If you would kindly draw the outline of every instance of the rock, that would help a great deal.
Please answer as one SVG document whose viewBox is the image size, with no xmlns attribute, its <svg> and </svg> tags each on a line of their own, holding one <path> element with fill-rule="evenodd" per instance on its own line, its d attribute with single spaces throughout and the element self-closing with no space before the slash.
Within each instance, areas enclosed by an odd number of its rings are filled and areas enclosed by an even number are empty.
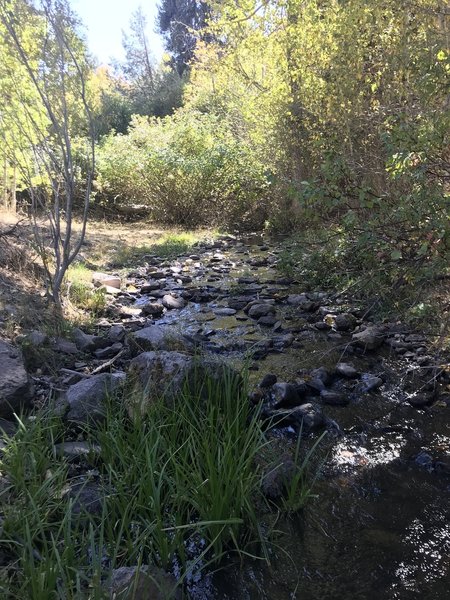
<svg viewBox="0 0 450 600">
<path fill-rule="evenodd" d="M 415 461 L 419 466 L 424 467 L 430 469 L 432 468 L 433 460 L 432 456 L 428 453 L 424 451 L 422 451 L 415 457 Z"/>
<path fill-rule="evenodd" d="M 228 299 L 228 306 L 236 310 L 241 310 L 245 308 L 247 306 L 248 302 L 248 297 L 244 296 L 239 296 L 237 297 L 232 297 Z"/>
<path fill-rule="evenodd" d="M 275 313 L 275 307 L 271 304 L 266 303 L 264 304 L 255 304 L 249 308 L 248 313 L 249 317 L 256 319 Z"/>
<path fill-rule="evenodd" d="M 59 337 L 54 340 L 53 345 L 53 349 L 58 352 L 65 354 L 73 355 L 78 354 L 78 349 L 75 343 L 70 341 Z"/>
<path fill-rule="evenodd" d="M 336 374 L 342 377 L 351 378 L 355 378 L 359 377 L 359 374 L 355 367 L 350 363 L 345 363 L 341 362 L 336 365 Z"/>
<path fill-rule="evenodd" d="M 282 349 L 290 347 L 293 343 L 294 341 L 294 335 L 290 333 L 286 333 L 288 334 L 273 337 L 272 341 L 273 343 L 273 347 L 277 349 Z"/>
<path fill-rule="evenodd" d="M 296 472 L 296 467 L 294 462 L 289 455 L 284 455 L 275 465 L 271 464 L 267 469 L 266 472 L 263 476 L 261 485 L 264 495 L 271 500 L 276 500 L 281 498 L 286 488 L 292 480 Z"/>
<path fill-rule="evenodd" d="M 143 314 L 158 317 L 162 315 L 164 311 L 164 307 L 163 304 L 155 302 L 151 302 L 142 306 L 142 310 Z"/>
<path fill-rule="evenodd" d="M 124 326 L 120 324 L 111 327 L 109 331 L 107 336 L 108 340 L 109 340 L 114 343 L 119 342 L 123 342 L 124 339 L 126 334 L 126 330 Z"/>
<path fill-rule="evenodd" d="M 297 389 L 297 386 L 293 384 L 282 382 L 284 383 L 275 383 L 272 388 L 273 396 L 275 403 L 275 407 L 285 407 L 298 406 L 301 402 L 300 396 Z"/>
<path fill-rule="evenodd" d="M 110 600 L 178 600 L 182 597 L 177 587 L 177 581 L 173 576 L 156 567 L 144 565 L 140 567 L 123 567 L 113 570 L 109 587 L 109 596 Z"/>
<path fill-rule="evenodd" d="M 201 361 L 192 356 L 178 352 L 159 351 L 142 353 L 131 361 L 127 379 L 134 393 L 130 394 L 131 401 L 128 405 L 128 412 L 132 418 L 145 414 L 156 400 L 163 399 L 170 404 L 178 398 L 180 399 L 185 391 L 198 391 L 198 386 L 204 383 L 207 377 L 218 382 L 229 381 L 231 377 L 236 377 L 237 384 L 241 385 L 241 380 L 238 374 L 225 364 L 205 360 Z"/>
<path fill-rule="evenodd" d="M 269 388 L 273 386 L 273 385 L 277 383 L 277 377 L 275 374 L 267 373 L 263 378 L 259 385 L 260 388 Z"/>
<path fill-rule="evenodd" d="M 48 340 L 48 336 L 45 334 L 37 330 L 34 330 L 27 334 L 25 338 L 26 341 L 33 346 L 37 347 L 46 344 Z"/>
<path fill-rule="evenodd" d="M 363 392 L 369 392 L 373 390 L 377 389 L 382 386 L 384 382 L 381 378 L 374 375 L 367 373 L 361 374 L 361 382 L 360 387 Z"/>
<path fill-rule="evenodd" d="M 287 300 L 288 304 L 295 306 L 301 305 L 302 304 L 308 301 L 306 294 L 293 294 L 288 296 Z"/>
<path fill-rule="evenodd" d="M 33 395 L 33 388 L 25 368 L 21 351 L 6 342 L 0 341 L 0 416 L 6 418 L 10 417 L 15 413 L 19 413 L 24 409 L 30 406 Z"/>
<path fill-rule="evenodd" d="M 138 352 L 156 350 L 168 350 L 177 348 L 183 350 L 187 348 L 187 343 L 184 337 L 172 328 L 166 325 L 152 325 L 132 333 L 128 337 L 128 342 L 133 351 Z"/>
<path fill-rule="evenodd" d="M 356 327 L 357 321 L 356 317 L 350 313 L 337 314 L 334 320 L 334 324 L 337 331 L 347 331 L 352 330 Z"/>
<path fill-rule="evenodd" d="M 94 335 L 87 334 L 80 329 L 76 327 L 73 331 L 72 336 L 77 348 L 83 352 L 91 350 L 95 348 L 94 339 Z"/>
<path fill-rule="evenodd" d="M 218 307 L 213 309 L 213 312 L 218 316 L 231 316 L 236 314 L 236 309 L 225 307 Z"/>
<path fill-rule="evenodd" d="M 108 286 L 112 288 L 120 289 L 121 285 L 121 281 L 120 277 L 113 275 L 109 275 L 105 273 L 95 272 L 92 276 L 92 281 L 96 287 L 104 286 Z"/>
<path fill-rule="evenodd" d="M 131 417 L 135 417 L 141 414 L 145 414 L 153 402 L 162 398 L 172 397 L 181 392 L 184 384 L 194 364 L 193 357 L 175 351 L 143 352 L 131 361 L 127 378 L 135 392 L 131 394 L 132 402 L 128 407 L 128 411 Z"/>
<path fill-rule="evenodd" d="M 325 390 L 320 391 L 320 396 L 323 403 L 326 404 L 338 406 L 344 406 L 349 404 L 349 400 L 344 394 L 337 392 L 333 390 Z"/>
<path fill-rule="evenodd" d="M 163 296 L 162 301 L 163 306 L 167 308 L 168 309 L 180 309 L 185 307 L 186 303 L 186 301 L 182 298 L 178 298 L 170 294 L 167 294 Z"/>
<path fill-rule="evenodd" d="M 292 409 L 277 410 L 272 413 L 273 421 L 278 425 L 287 425 L 289 424 L 301 427 L 305 430 L 311 430 L 323 427 L 325 422 L 321 407 L 317 404 L 313 403 L 306 403 L 304 404 Z"/>
<path fill-rule="evenodd" d="M 105 348 L 96 350 L 94 354 L 95 354 L 96 358 L 101 360 L 111 358 L 117 355 L 123 348 L 123 343 L 117 342 L 112 345 Z"/>
<path fill-rule="evenodd" d="M 114 296 L 121 294 L 121 290 L 118 288 L 111 286 L 107 285 L 103 285 L 99 287 L 99 290 L 103 291 L 106 295 L 107 294 Z"/>
<path fill-rule="evenodd" d="M 141 288 L 141 293 L 145 294 L 157 290 L 161 289 L 161 282 L 159 281 L 148 281 L 148 282 L 144 284 Z"/>
<path fill-rule="evenodd" d="M 106 402 L 109 397 L 118 390 L 125 380 L 125 375 L 122 373 L 109 374 L 105 373 L 96 375 L 70 386 L 65 395 L 69 410 L 67 414 L 67 420 L 81 424 L 85 424 L 102 421 L 105 417 L 106 406 Z"/>
<path fill-rule="evenodd" d="M 76 515 L 86 514 L 93 515 L 100 515 L 103 510 L 105 491 L 102 486 L 98 483 L 88 481 L 72 484 L 67 492 L 73 503 L 72 506 L 72 513 Z"/>
<path fill-rule="evenodd" d="M 382 331 L 379 327 L 374 326 L 370 326 L 363 330 L 352 335 L 352 339 L 356 345 L 363 348 L 367 350 L 374 350 L 381 346 L 383 342 L 385 337 Z"/>
<path fill-rule="evenodd" d="M 416 408 L 421 408 L 432 404 L 435 399 L 435 396 L 434 392 L 418 392 L 408 396 L 407 400 L 410 405 Z"/>
<path fill-rule="evenodd" d="M 262 326 L 273 327 L 278 321 L 276 317 L 272 315 L 268 315 L 262 317 L 258 319 L 257 323 Z"/>
<path fill-rule="evenodd" d="M 310 375 L 311 379 L 316 379 L 321 380 L 324 384 L 325 386 L 329 384 L 331 381 L 331 376 L 328 370 L 324 367 L 320 367 L 316 369 L 315 369 L 310 372 Z"/>
<path fill-rule="evenodd" d="M 101 450 L 100 446 L 86 441 L 77 441 L 73 442 L 64 442 L 55 444 L 54 448 L 57 455 L 61 456 L 69 460 L 76 460 L 85 457 L 89 457 L 99 455 Z"/>
</svg>

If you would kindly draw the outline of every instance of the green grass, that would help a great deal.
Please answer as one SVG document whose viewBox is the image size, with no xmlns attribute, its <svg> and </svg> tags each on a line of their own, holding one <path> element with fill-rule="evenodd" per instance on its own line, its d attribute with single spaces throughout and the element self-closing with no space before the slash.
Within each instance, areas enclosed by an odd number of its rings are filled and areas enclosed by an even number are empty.
<svg viewBox="0 0 450 600">
<path fill-rule="evenodd" d="M 176 562 L 180 568 L 179 586 L 192 571 L 219 565 L 228 554 L 267 556 L 266 546 L 270 541 L 260 525 L 261 518 L 276 521 L 278 510 L 295 510 L 295 498 L 301 498 L 303 505 L 311 491 L 305 477 L 306 461 L 299 461 L 299 476 L 287 489 L 286 506 L 269 507 L 261 492 L 261 472 L 257 458 L 269 445 L 259 419 L 248 403 L 246 386 L 240 378 L 227 373 L 221 380 L 203 377 L 186 385 L 171 407 L 156 399 L 145 418 L 130 421 L 122 398 L 112 399 L 105 423 L 99 429 L 85 429 L 82 437 L 101 446 L 100 458 L 86 457 L 83 468 L 69 463 L 54 453 L 54 444 L 68 436 L 63 421 L 46 413 L 21 421 L 19 432 L 8 444 L 0 468 L 9 483 L 0 495 L 4 521 L 0 549 L 9 557 L 10 567 L 0 579 L 0 596 L 6 600 L 27 598 L 34 600 L 57 598 L 84 600 L 106 598 L 105 585 L 112 568 L 149 563 L 170 571 Z M 74 499 L 68 492 L 72 484 L 81 481 L 101 483 L 105 492 L 99 514 L 73 512 Z"/>
<path fill-rule="evenodd" d="M 169 233 L 165 234 L 153 244 L 144 245 L 136 247 L 131 247 L 127 245 L 122 245 L 117 248 L 111 259 L 111 264 L 117 267 L 126 267 L 133 266 L 147 255 L 156 255 L 162 258 L 169 259 L 173 259 L 189 252 L 193 246 L 199 239 L 198 234 L 188 233 Z"/>
<path fill-rule="evenodd" d="M 83 263 L 77 263 L 69 268 L 66 278 L 67 280 L 67 295 L 70 301 L 76 308 L 87 311 L 94 317 L 103 311 L 106 306 L 106 300 L 104 291 L 100 289 L 94 289 L 92 285 L 92 271 L 86 267 Z"/>
</svg>

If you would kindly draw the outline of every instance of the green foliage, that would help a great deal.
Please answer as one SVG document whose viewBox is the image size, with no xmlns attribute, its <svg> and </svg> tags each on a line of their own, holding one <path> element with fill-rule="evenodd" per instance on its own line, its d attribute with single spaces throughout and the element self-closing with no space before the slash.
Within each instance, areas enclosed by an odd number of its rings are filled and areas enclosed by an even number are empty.
<svg viewBox="0 0 450 600">
<path fill-rule="evenodd" d="M 222 379 L 199 377 L 189 383 L 171 407 L 156 399 L 145 416 L 130 422 L 122 399 L 111 399 L 105 423 L 100 429 L 86 429 L 82 436 L 93 445 L 100 445 L 100 455 L 87 454 L 76 467 L 57 453 L 53 444 L 63 441 L 67 433 L 61 420 L 46 413 L 23 420 L 16 436 L 9 440 L 2 456 L 1 468 L 5 476 L 1 497 L 4 515 L 1 547 L 14 566 L 0 582 L 2 597 L 42 600 L 54 597 L 81 600 L 105 598 L 104 584 L 113 568 L 153 563 L 169 570 L 175 563 L 180 567 L 178 586 L 192 573 L 219 564 L 226 553 L 259 552 L 270 533 L 260 525 L 259 506 L 265 506 L 260 487 L 261 479 L 257 457 L 268 445 L 258 415 L 252 412 L 242 380 L 230 373 Z M 286 511 L 297 508 L 299 497 L 304 501 L 310 492 L 310 482 L 305 477 L 307 460 L 296 455 L 300 477 L 294 481 L 287 498 Z M 94 484 L 101 487 L 104 493 L 99 511 L 73 510 L 84 488 Z M 265 521 L 277 520 L 277 515 L 266 507 Z M 73 492 L 72 485 L 80 483 L 82 487 Z"/>
<path fill-rule="evenodd" d="M 146 204 L 151 216 L 163 222 L 190 226 L 209 225 L 219 223 L 223 226 L 253 226 L 262 225 L 267 216 L 269 184 L 263 165 L 256 159 L 250 148 L 238 140 L 224 121 L 212 115 L 182 111 L 170 118 L 152 119 L 133 117 L 128 136 L 111 136 L 105 139 L 100 149 L 98 159 L 99 183 L 104 194 L 118 203 Z"/>
</svg>

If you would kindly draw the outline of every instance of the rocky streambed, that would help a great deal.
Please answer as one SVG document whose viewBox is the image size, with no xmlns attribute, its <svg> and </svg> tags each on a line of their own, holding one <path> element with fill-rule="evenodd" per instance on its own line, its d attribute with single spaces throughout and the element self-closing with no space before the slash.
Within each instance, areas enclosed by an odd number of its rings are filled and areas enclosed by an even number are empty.
<svg viewBox="0 0 450 600">
<path fill-rule="evenodd" d="M 450 569 L 450 419 L 449 375 L 445 359 L 432 352 L 427 338 L 398 323 L 378 323 L 350 297 L 318 291 L 306 292 L 300 283 L 280 276 L 277 266 L 279 248 L 259 235 L 243 238 L 228 236 L 198 244 L 191 253 L 171 261 L 149 254 L 132 271 L 94 274 L 93 285 L 103 286 L 108 296 L 107 315 L 98 321 L 95 335 L 76 329 L 71 340 L 49 337 L 35 331 L 21 340 L 25 348 L 47 348 L 66 356 L 66 367 L 56 374 L 32 372 L 32 385 L 13 350 L 4 346 L 0 362 L 15 365 L 17 378 L 2 383 L 0 409 L 5 430 L 12 427 L 8 420 L 18 401 L 40 404 L 51 387 L 58 395 L 57 409 L 70 421 L 81 423 L 102 416 L 106 394 L 121 384 L 131 371 L 162 393 L 192 367 L 193 355 L 249 369 L 251 390 L 250 400 L 272 427 L 269 435 L 279 438 L 286 447 L 294 447 L 299 427 L 311 444 L 324 430 L 328 432 L 322 446 L 323 463 L 315 486 L 315 495 L 300 515 L 279 523 L 280 539 L 271 551 L 271 567 L 258 560 L 229 566 L 222 572 L 191 579 L 187 589 L 191 599 L 286 599 L 291 598 L 396 599 L 421 598 L 433 600 L 447 598 Z M 69 457 L 87 452 L 81 439 L 58 449 Z M 278 486 L 268 483 L 267 494 L 276 496 Z"/>
</svg>

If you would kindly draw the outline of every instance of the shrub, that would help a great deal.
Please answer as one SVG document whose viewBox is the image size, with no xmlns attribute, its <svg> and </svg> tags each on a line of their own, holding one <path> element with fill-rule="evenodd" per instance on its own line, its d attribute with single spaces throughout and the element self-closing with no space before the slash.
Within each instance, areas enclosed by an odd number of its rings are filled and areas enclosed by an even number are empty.
<svg viewBox="0 0 450 600">
<path fill-rule="evenodd" d="M 99 150 L 98 167 L 98 182 L 105 201 L 120 206 L 126 204 L 145 204 L 153 218 L 165 223 L 192 226 L 219 224 L 226 227 L 261 227 L 268 216 L 269 181 L 262 165 L 255 157 L 249 146 L 237 138 L 225 122 L 212 115 L 191 111 L 179 111 L 174 116 L 161 119 L 133 116 L 128 135 L 111 135 L 104 140 Z"/>
</svg>

